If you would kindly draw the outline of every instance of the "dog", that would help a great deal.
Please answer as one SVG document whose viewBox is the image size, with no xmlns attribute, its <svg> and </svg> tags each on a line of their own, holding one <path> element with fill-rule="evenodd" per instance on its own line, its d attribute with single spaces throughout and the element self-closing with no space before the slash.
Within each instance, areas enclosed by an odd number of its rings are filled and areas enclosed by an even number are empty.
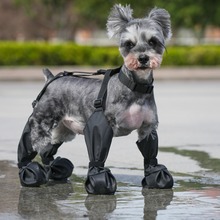
<svg viewBox="0 0 220 220">
<path fill-rule="evenodd" d="M 171 26 L 170 15 L 165 9 L 153 8 L 145 18 L 132 18 L 133 10 L 128 6 L 123 6 L 116 3 L 111 11 L 107 21 L 107 33 L 110 38 L 116 38 L 118 43 L 120 53 L 124 61 L 119 74 L 114 74 L 109 80 L 107 87 L 107 94 L 105 104 L 104 115 L 113 132 L 113 137 L 129 135 L 133 130 L 137 130 L 138 136 L 137 145 L 144 158 L 145 173 L 145 180 L 142 181 L 142 186 L 147 185 L 151 188 L 171 188 L 173 184 L 172 177 L 163 165 L 159 166 L 156 159 L 158 148 L 157 134 L 156 130 L 158 126 L 158 116 L 153 91 L 153 70 L 160 67 L 165 49 L 165 41 L 170 39 L 171 35 Z M 44 157 L 53 161 L 53 156 L 56 152 L 58 147 L 64 142 L 73 140 L 77 134 L 84 134 L 85 127 L 88 120 L 95 110 L 94 101 L 97 97 L 102 83 L 101 79 L 77 77 L 61 77 L 50 84 L 35 107 L 33 113 L 28 120 L 28 124 L 30 132 L 29 137 L 29 142 L 32 147 L 29 151 L 35 152 L 33 158 L 37 153 Z M 155 168 L 159 173 L 164 171 L 169 177 L 169 183 L 156 185 L 146 178 L 150 173 L 155 173 Z M 54 76 L 50 73 L 46 71 L 45 76 L 48 83 Z M 23 164 L 18 167 L 23 168 L 28 164 Z M 19 162 L 24 161 L 20 155 Z M 22 151 L 20 146 L 18 152 Z"/>
</svg>

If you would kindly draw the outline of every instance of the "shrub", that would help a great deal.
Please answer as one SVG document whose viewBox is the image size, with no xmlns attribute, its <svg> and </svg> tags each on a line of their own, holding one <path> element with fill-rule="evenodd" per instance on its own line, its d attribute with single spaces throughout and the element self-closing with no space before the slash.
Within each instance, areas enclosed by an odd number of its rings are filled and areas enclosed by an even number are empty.
<svg viewBox="0 0 220 220">
<path fill-rule="evenodd" d="M 118 66 L 122 65 L 122 59 L 120 55 L 117 47 L 105 47 L 83 46 L 78 45 L 69 42 L 60 44 L 54 44 L 39 42 L 26 42 L 22 43 L 14 42 L 5 42 L 1 41 L 0 44 L 0 66 L 8 65 L 6 66 L 21 65 L 84 65 L 107 66 Z M 220 65 L 220 46 L 192 46 L 188 47 L 178 46 L 168 46 L 167 53 L 165 52 L 163 61 L 162 66 L 172 66 L 195 65 L 203 66 L 214 65 Z"/>
<path fill-rule="evenodd" d="M 176 47 L 168 47 L 167 51 L 169 52 L 165 52 L 163 61 L 163 65 L 166 66 L 181 66 L 185 65 L 189 66 L 194 65 L 201 66 L 220 65 L 220 47 L 218 46 L 190 46 L 180 47 L 174 46 Z"/>
</svg>

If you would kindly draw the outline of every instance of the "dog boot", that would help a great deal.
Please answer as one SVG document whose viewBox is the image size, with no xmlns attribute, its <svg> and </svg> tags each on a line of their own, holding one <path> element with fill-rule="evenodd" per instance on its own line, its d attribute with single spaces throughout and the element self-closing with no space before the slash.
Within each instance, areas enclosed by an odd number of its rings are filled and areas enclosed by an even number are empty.
<svg viewBox="0 0 220 220">
<path fill-rule="evenodd" d="M 45 166 L 45 167 L 47 171 L 47 176 L 48 180 L 51 179 L 57 181 L 59 181 L 66 182 L 69 176 L 70 177 L 72 175 L 73 169 L 74 167 L 70 160 L 69 160 L 65 158 L 57 157 L 57 158 L 49 163 L 50 164 Z"/>
<path fill-rule="evenodd" d="M 58 144 L 53 144 L 55 145 L 50 144 L 45 148 L 46 150 L 41 152 L 40 155 L 42 159 L 43 164 L 45 165 L 45 169 L 47 170 L 47 178 L 48 180 L 51 179 L 58 181 L 66 182 L 68 177 L 70 177 L 72 173 L 74 167 L 72 163 L 68 159 L 64 158 L 58 157 L 54 160 L 54 157 L 53 157 L 57 152 L 58 148 L 60 147 L 62 143 Z"/>
<path fill-rule="evenodd" d="M 92 115 L 89 119 L 84 130 L 85 139 L 87 147 L 89 158 L 90 159 L 89 168 L 85 185 L 86 191 L 90 194 L 114 194 L 116 190 L 117 186 L 116 181 L 114 177 L 109 169 L 104 167 L 104 164 L 107 158 L 112 139 L 113 135 L 113 132 L 106 119 L 102 110 L 97 109 Z"/>
<path fill-rule="evenodd" d="M 33 150 L 30 135 L 30 127 L 29 122 L 27 122 L 23 131 L 20 141 L 19 141 L 17 154 L 18 158 L 19 177 L 22 186 L 31 186 L 31 187 L 35 186 L 39 186 L 46 183 L 46 172 L 43 166 L 36 162 L 32 162 L 32 161 L 35 157 L 37 154 L 37 152 Z"/>
<path fill-rule="evenodd" d="M 43 166 L 42 166 L 37 162 L 30 162 L 30 163 L 23 167 L 19 169 L 19 174 L 20 182 L 22 186 L 31 187 L 37 187 L 41 185 L 46 183 L 47 181 L 46 175 L 46 171 Z"/>
<path fill-rule="evenodd" d="M 154 130 L 149 136 L 149 137 L 144 139 L 140 142 L 137 141 L 137 145 L 144 158 L 144 172 L 145 176 L 142 181 L 142 186 L 145 188 L 158 188 L 163 189 L 172 188 L 173 186 L 173 179 L 171 175 L 165 166 L 157 163 L 157 159 L 156 159 L 158 151 L 158 139 L 157 132 Z"/>
</svg>

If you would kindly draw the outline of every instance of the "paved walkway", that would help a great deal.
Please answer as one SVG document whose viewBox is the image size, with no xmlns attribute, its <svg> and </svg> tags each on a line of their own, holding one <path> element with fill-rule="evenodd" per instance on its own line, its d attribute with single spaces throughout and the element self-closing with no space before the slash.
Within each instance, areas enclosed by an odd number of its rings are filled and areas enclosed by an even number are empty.
<svg viewBox="0 0 220 220">
<path fill-rule="evenodd" d="M 192 80 L 195 79 L 204 79 L 202 80 L 211 79 L 220 79 L 220 66 L 216 66 L 218 67 L 163 67 L 154 71 L 154 75 L 155 79 L 167 80 L 188 79 Z M 42 69 L 46 67 L 35 67 L 37 66 L 29 67 L 22 67 L 18 66 L 20 67 L 0 67 L 0 81 L 7 81 L 12 80 L 10 81 L 31 80 L 42 80 L 43 78 Z M 92 67 L 70 66 L 59 66 L 57 67 L 53 66 L 51 67 L 47 67 L 55 74 L 56 74 L 64 70 L 70 71 L 74 70 L 81 71 L 95 71 L 101 68 L 99 67 Z"/>
</svg>

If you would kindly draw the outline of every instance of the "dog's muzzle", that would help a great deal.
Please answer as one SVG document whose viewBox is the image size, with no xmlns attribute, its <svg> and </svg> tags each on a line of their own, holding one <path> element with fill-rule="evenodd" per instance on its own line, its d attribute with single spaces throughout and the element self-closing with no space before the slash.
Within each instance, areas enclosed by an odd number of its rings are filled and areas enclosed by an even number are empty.
<svg viewBox="0 0 220 220">
<path fill-rule="evenodd" d="M 139 64 L 145 65 L 149 60 L 149 56 L 142 54 L 141 54 L 138 59 L 138 61 L 141 63 Z"/>
<path fill-rule="evenodd" d="M 146 54 L 142 54 L 138 57 L 138 61 L 140 64 L 138 68 L 139 69 L 145 70 L 145 69 L 149 68 L 150 64 L 150 60 L 149 62 L 150 59 L 149 56 L 145 55 Z"/>
</svg>

